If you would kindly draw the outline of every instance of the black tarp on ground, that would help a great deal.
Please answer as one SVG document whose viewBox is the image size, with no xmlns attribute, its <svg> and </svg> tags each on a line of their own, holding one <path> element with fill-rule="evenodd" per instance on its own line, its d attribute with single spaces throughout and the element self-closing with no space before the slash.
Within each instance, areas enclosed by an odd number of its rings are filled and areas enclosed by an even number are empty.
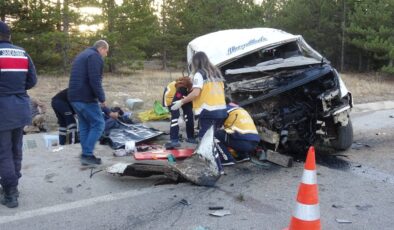
<svg viewBox="0 0 394 230">
<path fill-rule="evenodd" d="M 124 148 L 127 141 L 134 141 L 137 143 L 149 140 L 159 136 L 163 134 L 163 132 L 150 128 L 146 127 L 141 124 L 124 124 L 118 123 L 116 127 L 109 130 L 109 134 L 104 138 L 104 142 L 109 144 L 113 149 L 117 149 Z"/>
</svg>

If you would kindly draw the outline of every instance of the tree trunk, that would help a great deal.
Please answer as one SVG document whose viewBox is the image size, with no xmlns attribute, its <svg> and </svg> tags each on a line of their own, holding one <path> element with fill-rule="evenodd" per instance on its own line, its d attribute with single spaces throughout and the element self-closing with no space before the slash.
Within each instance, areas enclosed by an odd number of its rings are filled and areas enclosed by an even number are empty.
<svg viewBox="0 0 394 230">
<path fill-rule="evenodd" d="M 63 18 L 62 16 L 63 22 L 63 30 L 64 36 L 63 55 L 63 70 L 65 74 L 67 73 L 69 62 L 68 53 L 70 45 L 69 34 L 69 8 L 68 3 L 69 5 L 69 0 L 63 0 Z"/>
<path fill-rule="evenodd" d="M 341 50 L 341 54 L 340 67 L 341 73 L 344 69 L 345 55 L 345 37 L 346 19 L 346 5 L 345 0 L 342 0 L 343 7 L 343 11 L 342 24 L 342 33 Z"/>
<path fill-rule="evenodd" d="M 107 19 L 108 29 L 108 33 L 111 34 L 114 32 L 114 20 L 115 14 L 114 16 L 115 5 L 115 1 L 113 0 L 107 0 Z M 109 65 L 109 72 L 114 73 L 116 72 L 116 65 L 113 59 L 114 55 L 114 48 L 111 48 L 108 53 L 108 56 L 110 60 Z M 112 47 L 114 47 L 113 45 Z"/>
<path fill-rule="evenodd" d="M 363 53 L 359 52 L 358 59 L 358 72 L 361 72 L 362 70 L 362 54 Z"/>
<path fill-rule="evenodd" d="M 168 66 L 167 65 L 167 51 L 165 50 L 163 50 L 162 57 L 162 68 L 163 70 L 167 70 Z"/>
</svg>

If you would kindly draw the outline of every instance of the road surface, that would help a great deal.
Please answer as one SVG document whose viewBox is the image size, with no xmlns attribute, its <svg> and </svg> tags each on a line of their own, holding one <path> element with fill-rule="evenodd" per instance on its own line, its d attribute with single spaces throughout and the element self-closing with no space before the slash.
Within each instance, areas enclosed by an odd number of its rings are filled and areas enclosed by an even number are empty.
<svg viewBox="0 0 394 230">
<path fill-rule="evenodd" d="M 222 177 L 214 188 L 197 187 L 188 183 L 159 185 L 165 182 L 162 177 L 143 179 L 111 176 L 102 171 L 97 171 L 92 177 L 90 169 L 80 169 L 78 157 L 80 153 L 79 146 L 67 146 L 64 150 L 57 152 L 46 151 L 41 142 L 31 142 L 33 135 L 24 139 L 29 142 L 25 153 L 23 171 L 20 187 L 20 208 L 10 209 L 0 206 L 0 230 L 89 229 L 103 230 L 114 229 L 183 229 L 187 230 L 208 229 L 232 229 L 236 230 L 249 229 L 282 229 L 288 226 L 303 168 L 303 162 L 296 162 L 292 168 L 282 168 L 274 165 L 269 169 L 264 169 L 251 163 L 244 163 L 226 169 L 226 175 Z M 321 218 L 323 229 L 393 229 L 394 195 L 394 118 L 389 117 L 394 114 L 394 110 L 381 111 L 352 114 L 354 129 L 355 143 L 351 149 L 336 156 L 318 156 L 318 178 Z M 125 158 L 113 158 L 109 149 L 104 146 L 98 146 L 98 152 L 107 166 Z M 209 216 L 209 206 L 222 206 L 232 214 L 221 218 Z M 337 222 L 336 218 L 351 221 L 347 224 Z M 181 202 L 183 198 L 188 202 Z"/>
</svg>

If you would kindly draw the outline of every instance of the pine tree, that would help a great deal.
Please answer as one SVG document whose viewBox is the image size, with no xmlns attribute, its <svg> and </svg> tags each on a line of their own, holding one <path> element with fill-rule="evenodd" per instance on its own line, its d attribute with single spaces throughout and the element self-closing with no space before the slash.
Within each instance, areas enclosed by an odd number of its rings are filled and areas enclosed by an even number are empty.
<svg viewBox="0 0 394 230">
<path fill-rule="evenodd" d="M 367 70 L 372 69 L 379 69 L 379 68 L 385 72 L 394 73 L 394 62 L 393 64 L 394 56 L 394 1 L 390 0 L 366 0 L 362 1 L 354 1 L 354 11 L 351 12 L 349 16 L 350 25 L 347 29 L 350 37 L 350 43 L 362 50 L 359 52 L 364 52 L 369 59 L 367 62 Z"/>
</svg>

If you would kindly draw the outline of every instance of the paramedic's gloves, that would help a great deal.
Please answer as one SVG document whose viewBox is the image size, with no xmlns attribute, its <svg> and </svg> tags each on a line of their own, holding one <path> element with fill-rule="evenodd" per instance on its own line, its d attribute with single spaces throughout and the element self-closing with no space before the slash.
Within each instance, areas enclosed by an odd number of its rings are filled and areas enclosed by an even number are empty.
<svg viewBox="0 0 394 230">
<path fill-rule="evenodd" d="M 171 106 L 171 110 L 178 110 L 182 107 L 183 103 L 182 100 L 180 100 L 173 102 L 173 105 Z"/>
</svg>

